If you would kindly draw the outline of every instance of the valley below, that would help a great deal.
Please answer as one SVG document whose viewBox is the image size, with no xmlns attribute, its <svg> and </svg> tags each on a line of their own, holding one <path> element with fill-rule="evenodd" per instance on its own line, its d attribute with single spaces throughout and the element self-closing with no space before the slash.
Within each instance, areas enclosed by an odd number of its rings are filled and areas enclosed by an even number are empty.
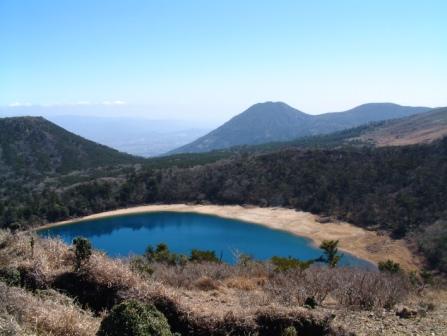
<svg viewBox="0 0 447 336">
<path fill-rule="evenodd" d="M 284 118 L 278 118 L 280 129 L 298 118 L 310 120 L 307 127 L 330 123 L 337 132 L 326 134 L 323 126 L 317 133 L 293 140 L 293 130 L 278 142 L 264 143 L 253 133 L 244 145 L 225 142 L 218 150 L 201 153 L 204 149 L 199 142 L 196 153 L 183 153 L 148 159 L 125 154 L 76 135 L 42 118 L 28 117 L 0 119 L 0 299 L 0 334 L 13 335 L 97 336 L 112 335 L 108 325 L 120 311 L 137 310 L 149 315 L 163 336 L 182 335 L 334 336 L 371 335 L 446 335 L 447 209 L 447 149 L 445 108 L 423 110 L 388 104 L 367 104 L 341 114 L 311 118 L 283 104 L 267 103 L 246 111 L 243 134 L 257 118 L 264 118 L 265 136 L 276 113 L 284 113 Z M 388 120 L 376 122 L 375 108 L 385 108 Z M 223 253 L 235 241 L 243 248 L 232 255 Z M 234 120 L 216 133 L 225 139 L 227 131 L 233 132 Z M 343 121 L 361 113 L 362 118 L 351 121 L 355 128 L 345 129 Z"/>
</svg>

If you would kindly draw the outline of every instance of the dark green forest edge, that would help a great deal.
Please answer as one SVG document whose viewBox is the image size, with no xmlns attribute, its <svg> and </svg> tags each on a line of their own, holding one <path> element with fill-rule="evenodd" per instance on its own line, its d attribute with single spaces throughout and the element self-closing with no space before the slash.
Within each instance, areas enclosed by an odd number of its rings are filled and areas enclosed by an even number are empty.
<svg viewBox="0 0 447 336">
<path fill-rule="evenodd" d="M 35 162 L 22 162 L 17 148 L 11 149 L 6 135 L 2 132 L 2 167 L 14 167 L 2 171 L 0 185 L 0 227 L 16 230 L 47 223 L 133 205 L 156 203 L 197 202 L 221 204 L 249 204 L 263 206 L 283 206 L 341 219 L 369 229 L 386 231 L 396 238 L 406 238 L 415 243 L 416 248 L 424 254 L 431 268 L 447 273 L 447 138 L 431 144 L 402 147 L 374 148 L 351 143 L 347 146 L 343 142 L 347 132 L 351 138 L 368 126 L 325 136 L 307 138 L 275 148 L 269 146 L 233 149 L 202 154 L 184 154 L 146 160 L 132 157 L 115 151 L 103 153 L 89 142 L 87 147 L 75 142 L 54 152 L 67 152 L 70 164 L 54 165 L 60 169 L 48 171 L 44 170 L 54 162 L 65 162 L 64 158 L 49 156 Z M 96 161 L 82 161 L 84 157 L 96 157 Z M 72 152 L 73 148 L 83 148 L 78 156 L 79 150 Z M 25 173 L 16 168 L 27 167 Z M 41 153 L 43 149 L 36 147 L 35 152 Z"/>
</svg>

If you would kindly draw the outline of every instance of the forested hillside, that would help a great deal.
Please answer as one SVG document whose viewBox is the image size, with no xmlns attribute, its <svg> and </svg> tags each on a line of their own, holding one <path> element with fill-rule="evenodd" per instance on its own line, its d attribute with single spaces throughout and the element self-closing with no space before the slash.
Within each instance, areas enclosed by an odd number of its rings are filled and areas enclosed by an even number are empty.
<svg viewBox="0 0 447 336">
<path fill-rule="evenodd" d="M 66 173 L 71 171 L 109 165 L 135 163 L 142 160 L 127 154 L 121 153 L 115 150 L 88 140 L 69 132 L 58 126 L 40 117 L 15 117 L 13 118 L 0 118 L 0 176 L 8 174 L 19 176 L 28 175 L 35 175 L 46 176 L 52 173 Z"/>
<path fill-rule="evenodd" d="M 34 225 L 48 221 L 55 221 L 120 207 L 157 202 L 209 202 L 221 204 L 254 204 L 264 206 L 283 206 L 335 217 L 375 230 L 386 230 L 396 237 L 413 238 L 426 253 L 432 266 L 447 271 L 447 227 L 442 220 L 447 218 L 447 138 L 432 144 L 403 147 L 310 150 L 290 149 L 260 154 L 243 153 L 214 163 L 183 168 L 129 168 L 127 172 L 118 171 L 113 174 L 82 183 L 62 184 L 63 179 L 56 181 L 42 193 L 22 193 L 15 199 L 6 199 L 0 207 L 2 227 L 16 227 Z"/>
</svg>

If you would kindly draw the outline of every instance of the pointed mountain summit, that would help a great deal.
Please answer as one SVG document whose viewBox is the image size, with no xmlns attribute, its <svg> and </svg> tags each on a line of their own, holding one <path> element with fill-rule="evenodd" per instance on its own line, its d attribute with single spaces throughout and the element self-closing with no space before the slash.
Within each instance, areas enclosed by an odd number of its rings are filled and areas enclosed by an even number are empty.
<svg viewBox="0 0 447 336">
<path fill-rule="evenodd" d="M 286 104 L 281 102 L 257 103 L 211 132 L 191 143 L 171 152 L 172 153 L 197 152 L 203 152 L 241 145 L 252 144 L 259 144 L 274 141 L 281 141 L 295 138 L 301 134 L 310 134 L 305 128 L 311 117 L 311 116 L 293 108 Z"/>
</svg>

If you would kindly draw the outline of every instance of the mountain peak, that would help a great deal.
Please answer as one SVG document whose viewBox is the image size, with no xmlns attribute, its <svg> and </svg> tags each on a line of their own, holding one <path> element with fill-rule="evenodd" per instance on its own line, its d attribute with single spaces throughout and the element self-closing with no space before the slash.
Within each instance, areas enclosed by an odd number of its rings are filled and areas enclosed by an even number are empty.
<svg viewBox="0 0 447 336">
<path fill-rule="evenodd" d="M 378 103 L 364 104 L 343 112 L 328 113 L 320 115 L 310 115 L 300 111 L 282 102 L 267 101 L 253 105 L 218 128 L 193 142 L 169 153 L 203 152 L 243 145 L 253 145 L 271 142 L 288 141 L 302 137 L 329 133 L 357 126 L 374 121 L 386 120 L 403 117 L 418 113 L 426 112 L 430 108 L 401 106 L 393 103 Z"/>
<path fill-rule="evenodd" d="M 304 113 L 296 109 L 285 103 L 280 101 L 276 102 L 271 101 L 267 101 L 265 102 L 257 103 L 249 107 L 248 109 L 241 113 L 242 115 L 244 112 L 255 111 L 266 111 L 270 112 L 287 111 L 293 111 L 305 114 Z"/>
</svg>

